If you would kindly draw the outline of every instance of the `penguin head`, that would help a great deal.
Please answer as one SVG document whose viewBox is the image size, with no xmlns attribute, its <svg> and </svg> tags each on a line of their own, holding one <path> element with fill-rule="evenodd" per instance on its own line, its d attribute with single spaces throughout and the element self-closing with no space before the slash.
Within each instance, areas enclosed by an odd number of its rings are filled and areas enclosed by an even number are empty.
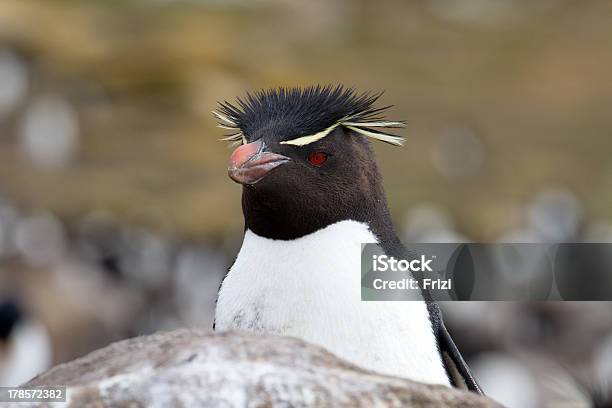
<svg viewBox="0 0 612 408">
<path fill-rule="evenodd" d="M 4 343 L 8 341 L 18 323 L 22 320 L 23 314 L 21 308 L 17 302 L 13 300 L 6 300 L 0 302 L 0 343 Z"/>
<path fill-rule="evenodd" d="M 250 94 L 234 103 L 222 103 L 218 111 L 214 112 L 222 127 L 233 133 L 225 139 L 239 145 L 230 156 L 228 171 L 230 178 L 243 186 L 242 204 L 246 227 L 259 235 L 277 239 L 293 239 L 310 233 L 339 221 L 351 219 L 371 224 L 387 210 L 381 179 L 369 138 L 397 145 L 402 144 L 403 138 L 383 132 L 384 128 L 403 127 L 404 122 L 383 120 L 379 115 L 388 107 L 380 108 L 373 107 L 380 94 L 357 94 L 354 90 L 336 86 L 315 86 L 304 88 L 280 88 Z"/>
</svg>

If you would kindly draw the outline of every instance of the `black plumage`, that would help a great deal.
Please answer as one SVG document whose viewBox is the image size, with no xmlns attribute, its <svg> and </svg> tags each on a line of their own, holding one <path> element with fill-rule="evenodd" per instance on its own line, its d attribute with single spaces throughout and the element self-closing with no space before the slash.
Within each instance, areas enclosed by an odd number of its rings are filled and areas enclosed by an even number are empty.
<svg viewBox="0 0 612 408">
<path fill-rule="evenodd" d="M 22 318 L 23 314 L 21 308 L 18 303 L 14 300 L 7 299 L 7 300 L 0 302 L 0 342 L 7 341 L 11 335 L 15 326 L 17 325 Z"/>
</svg>

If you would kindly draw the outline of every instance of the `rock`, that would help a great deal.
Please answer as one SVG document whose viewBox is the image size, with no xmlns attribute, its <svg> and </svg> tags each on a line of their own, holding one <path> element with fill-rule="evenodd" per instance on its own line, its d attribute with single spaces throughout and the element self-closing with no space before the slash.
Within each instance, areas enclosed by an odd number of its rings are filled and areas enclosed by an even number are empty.
<svg viewBox="0 0 612 408">
<path fill-rule="evenodd" d="M 303 407 L 441 407 L 497 407 L 496 403 L 476 395 L 442 386 L 425 385 L 408 380 L 376 374 L 347 363 L 321 348 L 291 337 L 263 336 L 238 332 L 217 333 L 200 330 L 182 329 L 175 331 L 135 338 L 118 342 L 68 363 L 62 364 L 31 380 L 26 386 L 67 385 L 68 402 L 58 406 L 73 407 Z M 31 407 L 45 407 L 45 404 L 30 404 Z M 22 408 L 26 404 L 14 404 Z"/>
</svg>

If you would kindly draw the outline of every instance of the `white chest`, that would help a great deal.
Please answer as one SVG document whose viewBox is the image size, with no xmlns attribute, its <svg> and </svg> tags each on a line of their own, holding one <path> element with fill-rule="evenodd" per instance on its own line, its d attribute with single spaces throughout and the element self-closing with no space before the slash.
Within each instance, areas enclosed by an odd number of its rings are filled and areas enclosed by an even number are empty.
<svg viewBox="0 0 612 408">
<path fill-rule="evenodd" d="M 288 241 L 274 240 L 261 237 L 247 230 L 242 247 L 220 290 L 215 317 L 217 330 L 238 329 L 294 336 L 322 346 L 339 356 L 363 367 L 387 374 L 400 376 L 431 383 L 449 384 L 438 350 L 424 302 L 362 302 L 360 296 L 360 259 L 361 243 L 377 241 L 365 224 L 352 221 L 342 221 L 299 239 Z"/>
</svg>

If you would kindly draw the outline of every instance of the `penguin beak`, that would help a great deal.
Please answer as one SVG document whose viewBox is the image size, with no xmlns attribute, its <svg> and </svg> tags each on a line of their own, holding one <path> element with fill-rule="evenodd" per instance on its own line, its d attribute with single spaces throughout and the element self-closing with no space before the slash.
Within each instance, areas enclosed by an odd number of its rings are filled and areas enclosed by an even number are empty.
<svg viewBox="0 0 612 408">
<path fill-rule="evenodd" d="M 237 147 L 231 155 L 229 161 L 228 174 L 231 179 L 240 184 L 247 185 L 254 184 L 261 180 L 271 171 L 277 167 L 289 161 L 288 157 L 278 154 L 266 151 L 264 143 L 260 140 Z"/>
</svg>

